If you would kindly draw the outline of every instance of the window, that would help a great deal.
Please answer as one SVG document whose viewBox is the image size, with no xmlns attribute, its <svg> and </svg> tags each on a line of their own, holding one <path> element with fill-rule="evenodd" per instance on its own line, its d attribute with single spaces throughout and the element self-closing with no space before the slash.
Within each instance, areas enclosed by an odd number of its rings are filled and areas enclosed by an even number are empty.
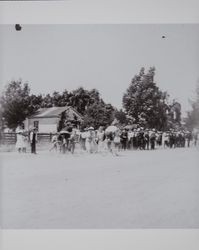
<svg viewBox="0 0 199 250">
<path fill-rule="evenodd" d="M 38 131 L 39 127 L 39 121 L 34 121 L 34 126 Z"/>
</svg>

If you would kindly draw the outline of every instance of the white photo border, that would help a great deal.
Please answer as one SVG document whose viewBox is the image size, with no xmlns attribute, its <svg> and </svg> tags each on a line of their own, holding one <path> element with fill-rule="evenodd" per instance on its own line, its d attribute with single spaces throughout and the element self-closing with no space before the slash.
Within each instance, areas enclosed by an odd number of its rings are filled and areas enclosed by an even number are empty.
<svg viewBox="0 0 199 250">
<path fill-rule="evenodd" d="M 108 0 L 66 0 L 64 1 L 0 1 L 0 24 L 13 24 L 17 23 L 24 24 L 95 24 L 132 23 L 199 23 L 199 0 Z M 81 250 L 141 250 L 194 250 L 199 249 L 199 229 L 145 229 L 141 230 L 136 230 L 1 230 L 0 246 L 2 250 L 56 250 Z"/>
</svg>

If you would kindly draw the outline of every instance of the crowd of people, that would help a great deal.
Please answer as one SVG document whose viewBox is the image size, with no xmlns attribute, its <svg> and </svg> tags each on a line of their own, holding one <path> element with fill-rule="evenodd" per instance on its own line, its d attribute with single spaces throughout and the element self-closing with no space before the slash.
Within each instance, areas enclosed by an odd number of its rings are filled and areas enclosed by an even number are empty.
<svg viewBox="0 0 199 250">
<path fill-rule="evenodd" d="M 132 129 L 128 128 L 120 128 L 116 126 L 109 126 L 105 129 L 102 125 L 96 131 L 93 127 L 89 127 L 81 130 L 76 128 L 72 126 L 68 126 L 63 130 L 54 134 L 51 141 L 52 147 L 48 150 L 59 152 L 64 154 L 68 152 L 73 154 L 78 145 L 82 150 L 90 154 L 95 153 L 102 153 L 109 152 L 115 155 L 118 155 L 120 151 L 131 150 L 153 150 L 157 148 L 165 148 L 188 147 L 192 144 L 196 146 L 198 142 L 198 133 L 193 133 L 189 131 L 181 130 L 177 130 L 171 129 L 168 131 L 162 132 L 155 129 L 149 129 L 141 127 L 136 128 Z M 21 128 L 17 131 L 17 138 L 16 147 L 19 152 L 23 152 L 25 153 L 29 143 L 30 145 L 31 153 L 36 154 L 37 133 L 37 129 L 33 128 L 27 133 Z"/>
<path fill-rule="evenodd" d="M 141 127 L 135 129 L 119 128 L 116 126 L 110 126 L 105 129 L 101 126 L 97 131 L 92 127 L 84 128 L 86 129 L 81 130 L 74 128 L 67 129 L 55 134 L 52 138 L 52 146 L 49 151 L 53 150 L 64 153 L 69 152 L 74 153 L 77 143 L 80 145 L 81 149 L 89 153 L 98 153 L 109 152 L 116 155 L 121 151 L 130 150 L 153 150 L 158 147 L 167 148 L 186 147 L 190 147 L 191 141 L 196 147 L 198 139 L 198 134 L 194 132 L 194 134 L 189 131 L 179 130 L 174 130 L 172 129 L 166 132 L 158 131 L 155 129 L 145 129 Z"/>
</svg>

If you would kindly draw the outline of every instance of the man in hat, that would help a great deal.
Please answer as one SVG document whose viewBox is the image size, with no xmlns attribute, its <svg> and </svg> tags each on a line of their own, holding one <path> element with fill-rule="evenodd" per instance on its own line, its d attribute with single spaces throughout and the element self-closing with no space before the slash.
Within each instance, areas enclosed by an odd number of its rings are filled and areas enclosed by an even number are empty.
<svg viewBox="0 0 199 250">
<path fill-rule="evenodd" d="M 30 139 L 31 149 L 31 153 L 36 154 L 36 149 L 37 135 L 37 130 L 35 126 L 31 131 L 30 134 Z"/>
</svg>

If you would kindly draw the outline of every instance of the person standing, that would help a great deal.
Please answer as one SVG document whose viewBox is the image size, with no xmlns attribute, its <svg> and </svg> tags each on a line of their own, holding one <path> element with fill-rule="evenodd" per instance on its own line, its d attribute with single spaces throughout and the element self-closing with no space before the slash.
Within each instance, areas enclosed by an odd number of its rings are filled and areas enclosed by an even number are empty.
<svg viewBox="0 0 199 250">
<path fill-rule="evenodd" d="M 97 145 L 98 147 L 97 140 L 97 131 L 94 130 L 94 128 L 91 132 L 92 141 L 91 142 L 91 147 L 92 153 L 97 153 Z"/>
<path fill-rule="evenodd" d="M 85 129 L 83 129 L 80 133 L 80 144 L 83 150 L 86 151 L 86 139 L 88 135 L 88 131 L 86 127 Z"/>
<path fill-rule="evenodd" d="M 94 128 L 93 127 L 89 127 L 88 130 L 88 131 L 85 144 L 86 148 L 86 151 L 89 153 L 93 153 L 93 138 L 94 140 L 93 135 Z"/>
<path fill-rule="evenodd" d="M 137 140 L 137 136 L 138 132 L 137 134 L 137 129 L 134 129 L 133 134 L 133 149 L 136 150 L 137 148 L 138 143 Z"/>
<path fill-rule="evenodd" d="M 15 134 L 17 134 L 17 138 L 16 147 L 19 153 L 23 152 L 22 151 L 23 145 L 24 145 L 22 131 L 19 131 Z"/>
<path fill-rule="evenodd" d="M 104 151 L 104 147 L 105 133 L 102 126 L 100 126 L 97 132 L 97 138 L 98 148 L 98 152 L 101 153 Z"/>
<path fill-rule="evenodd" d="M 145 147 L 148 151 L 149 149 L 150 138 L 149 135 L 149 131 L 147 128 L 144 134 L 145 146 Z"/>
<path fill-rule="evenodd" d="M 114 136 L 114 132 L 108 132 L 110 133 L 106 133 L 106 139 L 105 139 L 107 144 L 107 148 L 108 152 L 113 153 L 113 144 Z"/>
<path fill-rule="evenodd" d="M 128 149 L 132 149 L 133 147 L 133 136 L 134 134 L 132 130 L 128 131 Z"/>
<path fill-rule="evenodd" d="M 36 150 L 37 136 L 37 130 L 38 129 L 34 128 L 33 129 L 30 133 L 30 139 L 31 149 L 31 153 L 36 154 Z"/>
<path fill-rule="evenodd" d="M 156 133 L 155 129 L 152 129 L 152 131 L 150 135 L 150 139 L 151 149 L 154 150 L 155 148 L 156 135 L 155 131 Z"/>
<path fill-rule="evenodd" d="M 157 144 L 160 148 L 162 145 L 162 134 L 159 130 L 157 133 Z"/>
<path fill-rule="evenodd" d="M 163 135 L 163 139 L 162 137 L 163 142 L 163 146 L 164 148 L 168 148 L 169 146 L 169 132 L 164 132 Z"/>
<path fill-rule="evenodd" d="M 194 139 L 194 146 L 197 146 L 198 140 L 198 132 L 195 132 L 193 137 Z"/>
<path fill-rule="evenodd" d="M 145 148 L 145 141 L 144 134 L 144 130 L 141 126 L 138 137 L 139 143 L 139 148 L 140 150 L 144 150 Z"/>
<path fill-rule="evenodd" d="M 123 150 L 126 150 L 127 149 L 128 135 L 126 128 L 125 130 L 124 128 L 120 136 L 121 145 Z"/>
<path fill-rule="evenodd" d="M 69 144 L 70 146 L 69 145 L 70 151 L 73 155 L 74 153 L 76 143 L 80 142 L 79 141 L 79 139 L 78 130 L 74 128 L 73 128 L 70 138 Z"/>
<path fill-rule="evenodd" d="M 115 133 L 115 135 L 113 141 L 114 143 L 113 152 L 117 157 L 120 149 L 120 139 L 121 141 L 120 137 L 120 133 L 119 128 Z"/>
<path fill-rule="evenodd" d="M 192 136 L 190 131 L 187 131 L 186 136 L 187 143 L 187 147 L 190 147 L 190 142 L 192 138 L 191 139 Z"/>
<path fill-rule="evenodd" d="M 52 146 L 49 151 L 55 150 L 56 152 L 57 150 L 57 141 L 58 143 L 57 137 L 57 133 L 53 135 L 51 142 L 52 142 Z"/>
<path fill-rule="evenodd" d="M 26 151 L 28 143 L 28 138 L 27 133 L 24 129 L 24 132 L 22 134 L 23 143 L 22 152 L 25 153 L 26 153 Z"/>
<path fill-rule="evenodd" d="M 19 153 L 27 151 L 25 150 L 26 146 L 25 137 L 25 132 L 22 126 L 19 126 L 16 130 L 17 139 L 16 143 L 16 147 Z"/>
<path fill-rule="evenodd" d="M 176 136 L 174 135 L 174 131 L 172 130 L 170 130 L 169 135 L 169 147 L 172 148 L 176 146 Z"/>
</svg>

